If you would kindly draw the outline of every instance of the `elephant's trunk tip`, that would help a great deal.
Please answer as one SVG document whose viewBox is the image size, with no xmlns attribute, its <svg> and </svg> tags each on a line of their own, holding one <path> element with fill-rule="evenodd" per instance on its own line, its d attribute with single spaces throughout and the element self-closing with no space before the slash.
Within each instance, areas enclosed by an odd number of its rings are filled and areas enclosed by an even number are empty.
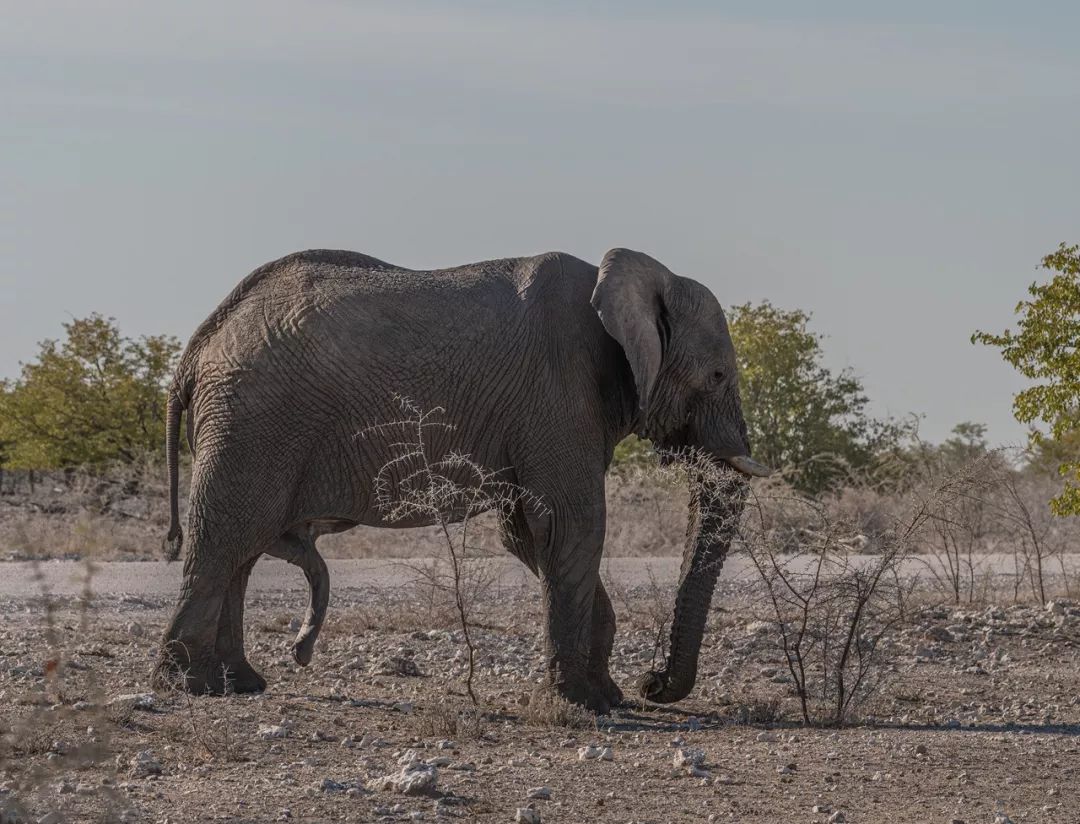
<svg viewBox="0 0 1080 824">
<path fill-rule="evenodd" d="M 666 704 L 673 703 L 683 699 L 688 695 L 693 685 L 692 680 L 689 688 L 684 688 L 678 685 L 673 684 L 666 670 L 664 671 L 648 671 L 640 677 L 637 684 L 637 691 L 640 697 L 655 703 Z"/>
</svg>

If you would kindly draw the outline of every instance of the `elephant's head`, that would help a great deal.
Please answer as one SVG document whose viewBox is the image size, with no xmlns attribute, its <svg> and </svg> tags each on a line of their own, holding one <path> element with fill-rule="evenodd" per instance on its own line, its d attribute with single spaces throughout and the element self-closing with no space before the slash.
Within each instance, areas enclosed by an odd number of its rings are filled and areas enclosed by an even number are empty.
<svg viewBox="0 0 1080 824">
<path fill-rule="evenodd" d="M 676 600 L 668 661 L 661 671 L 648 673 L 641 682 L 641 694 L 662 704 L 683 699 L 694 686 L 699 651 L 714 587 L 745 499 L 745 475 L 769 475 L 769 470 L 752 460 L 739 394 L 735 352 L 723 311 L 712 293 L 696 281 L 675 275 L 651 256 L 625 249 L 613 249 L 605 255 L 591 301 L 608 333 L 621 345 L 633 374 L 639 407 L 639 432 L 665 451 L 694 450 L 710 464 L 704 472 L 691 472 L 692 496 L 686 543 Z"/>
</svg>

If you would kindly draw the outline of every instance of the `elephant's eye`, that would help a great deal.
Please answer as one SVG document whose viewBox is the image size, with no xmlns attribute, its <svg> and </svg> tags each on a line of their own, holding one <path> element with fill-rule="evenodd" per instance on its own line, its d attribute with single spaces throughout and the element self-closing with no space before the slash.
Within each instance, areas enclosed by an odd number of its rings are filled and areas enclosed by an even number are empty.
<svg viewBox="0 0 1080 824">
<path fill-rule="evenodd" d="M 725 377 L 725 373 L 721 370 L 715 370 L 712 375 L 712 379 L 715 384 L 720 384 L 724 381 Z"/>
</svg>

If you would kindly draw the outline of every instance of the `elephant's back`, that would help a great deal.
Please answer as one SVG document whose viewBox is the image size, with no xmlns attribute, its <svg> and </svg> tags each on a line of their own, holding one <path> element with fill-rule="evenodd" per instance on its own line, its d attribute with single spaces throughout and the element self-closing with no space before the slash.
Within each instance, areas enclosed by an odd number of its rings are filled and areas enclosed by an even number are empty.
<svg viewBox="0 0 1080 824">
<path fill-rule="evenodd" d="M 325 387 L 372 380 L 372 376 L 391 372 L 404 383 L 404 392 L 444 382 L 448 362 L 456 369 L 471 360 L 482 363 L 496 338 L 503 353 L 526 328 L 522 321 L 528 310 L 522 298 L 532 257 L 492 260 L 441 270 L 410 270 L 355 252 L 315 250 L 297 253 L 260 267 L 244 279 L 196 331 L 183 355 L 173 388 L 187 407 L 195 395 L 226 394 L 231 396 L 266 395 L 264 383 L 300 377 Z"/>
</svg>

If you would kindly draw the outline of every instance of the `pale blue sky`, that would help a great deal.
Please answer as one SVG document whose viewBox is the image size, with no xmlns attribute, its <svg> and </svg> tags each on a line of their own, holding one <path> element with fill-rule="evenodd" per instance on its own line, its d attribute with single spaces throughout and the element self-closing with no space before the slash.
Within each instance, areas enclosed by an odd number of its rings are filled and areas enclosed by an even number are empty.
<svg viewBox="0 0 1080 824">
<path fill-rule="evenodd" d="M 923 435 L 938 440 L 960 419 L 987 422 L 994 440 L 1012 442 L 1023 436 L 1010 414 L 1010 395 L 1022 384 L 993 351 L 967 342 L 973 329 L 1007 326 L 1040 257 L 1063 240 L 1080 241 L 1080 8 L 1074 3 L 780 3 L 360 2 L 41 0 L 0 4 L 0 373 L 10 376 L 65 319 L 95 311 L 115 316 L 130 334 L 166 332 L 185 338 L 242 276 L 261 263 L 302 247 L 351 248 L 418 269 L 560 248 L 595 262 L 612 245 L 637 247 L 709 285 L 725 305 L 764 298 L 812 312 L 832 366 L 855 368 L 881 414 L 924 413 Z"/>
</svg>

